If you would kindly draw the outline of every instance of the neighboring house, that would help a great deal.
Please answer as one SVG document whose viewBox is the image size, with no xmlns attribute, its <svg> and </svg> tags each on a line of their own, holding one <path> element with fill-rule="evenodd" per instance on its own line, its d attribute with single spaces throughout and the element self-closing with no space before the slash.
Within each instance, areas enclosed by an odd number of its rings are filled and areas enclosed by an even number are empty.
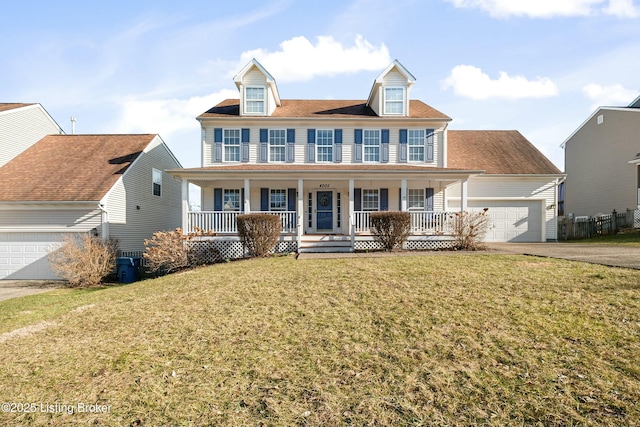
<svg viewBox="0 0 640 427">
<path fill-rule="evenodd" d="M 2 166 L 45 136 L 51 134 L 60 134 L 64 133 L 60 127 L 40 104 L 12 103 L 0 103 L 0 168 Z"/>
<path fill-rule="evenodd" d="M 410 95 L 416 78 L 396 60 L 377 77 L 366 100 L 311 100 L 281 99 L 274 79 L 256 60 L 252 60 L 234 78 L 241 99 L 227 99 L 199 116 L 202 130 L 202 167 L 167 171 L 183 180 L 183 227 L 187 232 L 197 228 L 213 231 L 216 240 L 232 242 L 236 232 L 235 217 L 239 212 L 268 211 L 282 216 L 283 230 L 279 250 L 349 250 L 375 248 L 368 224 L 370 212 L 391 210 L 410 211 L 412 216 L 412 233 L 407 248 L 436 248 L 450 245 L 445 223 L 454 212 L 488 207 L 493 224 L 486 241 L 543 241 L 556 239 L 557 183 L 564 175 L 517 131 L 447 131 L 451 118 Z M 188 183 L 202 188 L 201 212 L 188 212 Z"/>
<path fill-rule="evenodd" d="M 56 279 L 47 262 L 47 253 L 56 247 L 65 233 L 89 233 L 117 239 L 121 251 L 140 251 L 144 249 L 143 241 L 156 231 L 174 229 L 180 226 L 180 183 L 163 171 L 181 166 L 159 135 L 48 135 L 0 168 L 0 180 L 3 184 L 3 190 L 0 194 L 0 279 Z"/>
<path fill-rule="evenodd" d="M 567 176 L 565 184 L 565 214 L 572 214 L 576 216 L 594 216 L 598 214 L 610 214 L 613 210 L 624 212 L 628 209 L 640 209 L 640 96 L 627 107 L 600 107 L 561 144 L 565 151 L 565 172 Z"/>
</svg>

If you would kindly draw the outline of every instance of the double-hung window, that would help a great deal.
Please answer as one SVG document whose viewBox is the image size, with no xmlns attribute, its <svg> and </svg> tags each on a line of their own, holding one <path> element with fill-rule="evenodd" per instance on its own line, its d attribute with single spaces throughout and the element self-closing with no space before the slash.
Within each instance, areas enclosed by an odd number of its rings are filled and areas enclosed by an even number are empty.
<svg viewBox="0 0 640 427">
<path fill-rule="evenodd" d="M 285 162 L 286 158 L 286 131 L 283 129 L 279 129 L 275 130 L 269 130 L 269 162 Z"/>
<path fill-rule="evenodd" d="M 379 211 L 379 189 L 362 189 L 362 211 Z"/>
<path fill-rule="evenodd" d="M 408 204 L 407 209 L 413 211 L 424 211 L 425 205 L 425 189 L 409 189 L 408 192 L 408 199 L 407 197 Z"/>
<path fill-rule="evenodd" d="M 249 86 L 245 88 L 245 103 L 244 114 L 253 114 L 262 115 L 266 114 L 266 92 L 265 87 L 259 86 Z"/>
<path fill-rule="evenodd" d="M 286 201 L 287 191 L 284 189 L 270 189 L 270 211 L 286 211 L 287 207 L 287 199 Z"/>
<path fill-rule="evenodd" d="M 333 151 L 334 135 L 332 129 L 317 129 L 316 132 L 316 139 L 317 161 L 320 162 L 333 162 Z"/>
<path fill-rule="evenodd" d="M 401 87 L 385 87 L 384 90 L 384 114 L 395 115 L 401 115 L 405 114 L 404 108 L 405 104 L 405 89 Z"/>
<path fill-rule="evenodd" d="M 409 129 L 407 133 L 408 133 L 408 160 L 415 162 L 425 162 L 425 131 L 422 129 Z"/>
<path fill-rule="evenodd" d="M 363 132 L 363 138 L 364 162 L 380 162 L 380 130 L 366 130 L 366 128 Z"/>
<path fill-rule="evenodd" d="M 154 168 L 152 170 L 152 194 L 155 196 L 161 196 L 162 178 L 162 171 L 161 171 Z"/>
<path fill-rule="evenodd" d="M 224 158 L 225 162 L 240 162 L 240 129 L 224 129 L 223 134 Z"/>
<path fill-rule="evenodd" d="M 241 197 L 239 189 L 224 189 L 223 196 L 223 211 L 233 211 L 240 212 L 240 207 Z"/>
</svg>

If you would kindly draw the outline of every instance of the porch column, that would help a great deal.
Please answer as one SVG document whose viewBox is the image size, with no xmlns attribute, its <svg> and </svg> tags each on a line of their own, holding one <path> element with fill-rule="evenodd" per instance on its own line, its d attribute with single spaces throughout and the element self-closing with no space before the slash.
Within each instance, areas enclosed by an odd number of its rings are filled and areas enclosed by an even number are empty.
<svg viewBox="0 0 640 427">
<path fill-rule="evenodd" d="M 406 210 L 407 212 L 407 180 L 402 178 L 401 183 L 401 192 L 400 196 L 401 200 L 401 211 L 405 212 Z"/>
<path fill-rule="evenodd" d="M 349 199 L 348 214 L 349 228 L 349 232 L 351 239 L 351 251 L 353 252 L 355 249 L 355 227 L 354 220 L 355 222 L 354 212 L 355 204 L 354 189 L 355 191 L 354 179 L 349 179 Z"/>
<path fill-rule="evenodd" d="M 189 213 L 189 200 L 188 187 L 188 183 L 187 179 L 183 178 L 181 184 L 181 203 L 182 221 L 181 219 L 183 234 L 187 234 L 190 232 L 189 227 L 189 223 L 188 219 Z"/>
<path fill-rule="evenodd" d="M 304 211 L 303 200 L 304 202 L 303 185 L 303 180 L 298 178 L 298 184 L 297 195 L 298 193 L 297 202 L 297 210 L 296 214 L 297 222 L 296 221 L 297 227 L 297 232 L 298 252 L 300 252 L 300 248 L 302 239 L 303 232 L 304 214 L 303 209 Z"/>
<path fill-rule="evenodd" d="M 461 180 L 461 186 L 460 184 L 461 192 L 461 202 L 460 206 L 461 212 L 464 212 L 467 208 L 467 192 L 468 182 L 467 178 Z"/>
<path fill-rule="evenodd" d="M 244 202 L 243 200 L 244 206 L 244 213 L 249 213 L 251 212 L 250 201 L 250 195 L 251 197 L 250 188 L 250 183 L 249 179 L 245 179 L 244 182 Z"/>
</svg>

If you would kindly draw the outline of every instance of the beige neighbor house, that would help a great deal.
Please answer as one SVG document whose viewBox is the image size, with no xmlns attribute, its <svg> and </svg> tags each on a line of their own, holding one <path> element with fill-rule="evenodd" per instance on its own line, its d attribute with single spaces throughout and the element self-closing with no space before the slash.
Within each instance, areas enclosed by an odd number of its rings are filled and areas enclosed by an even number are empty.
<svg viewBox="0 0 640 427">
<path fill-rule="evenodd" d="M 565 213 L 577 216 L 595 216 L 599 214 L 609 214 L 614 210 L 620 213 L 630 210 L 640 209 L 640 97 L 626 107 L 600 107 L 561 144 L 565 151 L 565 171 L 567 175 L 565 186 Z"/>
<path fill-rule="evenodd" d="M 0 168 L 0 180 L 3 184 L 3 190 L 0 194 L 0 279 L 57 279 L 49 265 L 47 256 L 67 233 L 88 233 L 117 239 L 120 251 L 131 252 L 144 250 L 143 241 L 156 231 L 176 229 L 181 223 L 180 202 L 181 184 L 165 173 L 164 169 L 174 169 L 181 166 L 159 135 L 140 135 L 52 135 L 46 136 Z"/>
<path fill-rule="evenodd" d="M 34 103 L 0 103 L 0 167 L 2 166 L 45 136 L 51 134 L 62 134 L 64 133 L 60 127 L 40 104 Z"/>
<path fill-rule="evenodd" d="M 209 230 L 224 256 L 239 256 L 243 254 L 236 235 L 236 216 L 243 212 L 270 212 L 282 217 L 282 235 L 277 251 L 348 251 L 377 248 L 369 228 L 369 214 L 376 211 L 410 211 L 412 219 L 412 232 L 407 249 L 433 249 L 451 246 L 447 218 L 454 212 L 489 208 L 493 226 L 486 237 L 487 241 L 523 241 L 538 242 L 556 239 L 557 183 L 563 174 L 517 131 L 452 131 L 447 129 L 451 118 L 421 101 L 410 98 L 415 78 L 400 62 L 394 61 L 375 80 L 367 100 L 313 100 L 281 99 L 275 80 L 257 60 L 251 60 L 234 78 L 240 99 L 227 99 L 199 116 L 202 132 L 202 167 L 167 171 L 182 180 L 183 227 L 186 231 Z M 188 183 L 202 187 L 201 212 L 189 212 Z"/>
</svg>

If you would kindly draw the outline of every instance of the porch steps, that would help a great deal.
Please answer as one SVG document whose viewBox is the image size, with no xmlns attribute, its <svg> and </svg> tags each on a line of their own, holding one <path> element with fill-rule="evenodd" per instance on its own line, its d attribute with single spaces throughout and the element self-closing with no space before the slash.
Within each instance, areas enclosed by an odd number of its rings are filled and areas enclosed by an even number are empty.
<svg viewBox="0 0 640 427">
<path fill-rule="evenodd" d="M 299 253 L 345 253 L 352 252 L 351 241 L 350 236 L 336 235 L 304 235 L 299 245 Z"/>
</svg>

